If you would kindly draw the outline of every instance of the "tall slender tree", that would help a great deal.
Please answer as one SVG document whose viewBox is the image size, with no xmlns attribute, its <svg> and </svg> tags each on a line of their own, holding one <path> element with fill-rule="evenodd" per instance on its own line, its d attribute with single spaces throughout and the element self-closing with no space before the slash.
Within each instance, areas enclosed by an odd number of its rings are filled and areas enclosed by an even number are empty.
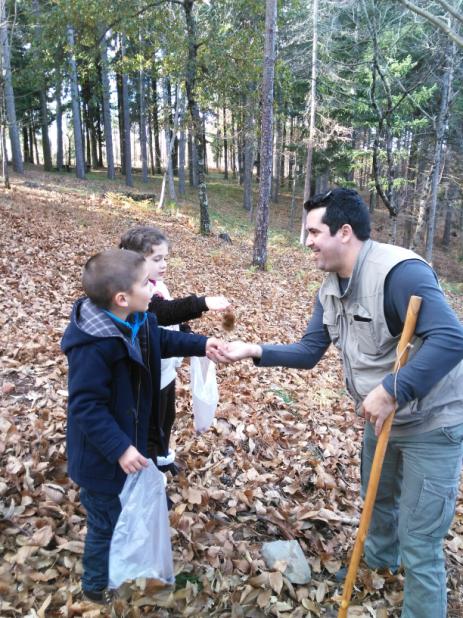
<svg viewBox="0 0 463 618">
<path fill-rule="evenodd" d="M 266 0 L 265 37 L 265 44 L 262 89 L 261 151 L 260 183 L 259 202 L 256 219 L 253 253 L 253 265 L 261 270 L 265 270 L 267 265 L 267 247 L 270 198 L 272 175 L 273 107 L 273 91 L 275 64 L 275 44 L 276 34 L 277 0 Z"/>
<path fill-rule="evenodd" d="M 318 39 L 318 0 L 312 0 L 312 57 L 311 64 L 310 97 L 309 107 L 310 111 L 309 122 L 309 134 L 307 146 L 307 155 L 304 186 L 304 194 L 303 201 L 304 203 L 311 197 L 312 170 L 315 130 L 316 106 L 317 101 L 316 94 L 317 87 Z M 304 245 L 306 237 L 306 211 L 304 207 L 302 210 L 302 221 L 300 235 L 300 243 Z"/>
<path fill-rule="evenodd" d="M 195 15 L 193 11 L 195 0 L 183 0 L 183 6 L 186 20 L 187 30 L 187 35 L 188 53 L 185 77 L 185 84 L 189 109 L 192 120 L 194 133 L 194 144 L 196 147 L 196 171 L 198 186 L 198 190 L 200 209 L 200 233 L 208 236 L 211 232 L 211 225 L 209 211 L 207 189 L 205 178 L 205 144 L 202 138 L 203 127 L 197 99 L 196 87 L 197 73 L 197 52 L 198 46 Z"/>
<path fill-rule="evenodd" d="M 126 36 L 123 32 L 121 36 L 121 58 L 123 66 L 122 69 L 122 104 L 124 124 L 124 146 L 125 178 L 126 185 L 133 186 L 132 169 L 131 129 L 129 99 L 129 93 L 127 67 L 123 65 L 126 58 Z"/>
<path fill-rule="evenodd" d="M 82 128 L 80 112 L 80 99 L 78 85 L 77 63 L 75 57 L 75 35 L 73 26 L 68 23 L 67 30 L 67 39 L 69 51 L 69 62 L 71 89 L 72 116 L 74 133 L 75 158 L 76 164 L 76 176 L 81 179 L 85 179 L 85 170 L 84 153 L 82 135 Z"/>
<path fill-rule="evenodd" d="M 16 110 L 12 76 L 10 53 L 10 48 L 8 30 L 8 23 L 6 9 L 6 0 L 0 0 L 0 41 L 2 57 L 2 78 L 4 82 L 4 93 L 7 119 L 11 145 L 13 164 L 14 170 L 19 173 L 23 173 L 24 168 L 20 144 L 19 133 L 16 116 Z"/>
<path fill-rule="evenodd" d="M 107 174 L 108 178 L 112 180 L 115 179 L 115 170 L 112 131 L 110 99 L 110 83 L 108 71 L 107 43 L 106 36 L 106 28 L 100 23 L 99 32 L 99 37 L 100 41 L 99 46 L 101 70 L 102 92 L 103 119 L 104 129 L 104 135 L 106 150 Z"/>
</svg>

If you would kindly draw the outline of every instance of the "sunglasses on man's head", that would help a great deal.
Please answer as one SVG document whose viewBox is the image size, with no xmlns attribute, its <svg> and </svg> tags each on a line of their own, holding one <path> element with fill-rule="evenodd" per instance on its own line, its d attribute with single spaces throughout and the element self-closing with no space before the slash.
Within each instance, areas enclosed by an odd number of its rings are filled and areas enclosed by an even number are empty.
<svg viewBox="0 0 463 618">
<path fill-rule="evenodd" d="M 307 208 L 319 205 L 320 204 L 327 200 L 331 195 L 332 194 L 332 190 L 327 191 L 329 192 L 318 194 L 308 200 L 304 203 L 304 208 L 308 209 Z"/>
</svg>

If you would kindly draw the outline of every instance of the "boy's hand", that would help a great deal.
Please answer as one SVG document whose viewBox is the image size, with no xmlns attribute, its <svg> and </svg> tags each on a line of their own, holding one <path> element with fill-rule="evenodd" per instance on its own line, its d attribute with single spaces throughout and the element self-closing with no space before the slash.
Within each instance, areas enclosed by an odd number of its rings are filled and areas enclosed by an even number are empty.
<svg viewBox="0 0 463 618">
<path fill-rule="evenodd" d="M 224 353 L 224 349 L 227 345 L 226 342 L 220 340 L 214 337 L 210 337 L 207 341 L 206 346 L 206 357 L 214 362 L 229 362 L 227 358 Z"/>
<path fill-rule="evenodd" d="M 135 447 L 131 445 L 126 450 L 121 456 L 118 460 L 121 467 L 126 474 L 134 473 L 140 470 L 148 465 L 148 461 Z"/>
<path fill-rule="evenodd" d="M 227 298 L 221 295 L 221 296 L 206 297 L 205 300 L 207 306 L 209 310 L 214 311 L 220 311 L 218 312 L 224 311 L 231 306 L 231 305 Z"/>
<path fill-rule="evenodd" d="M 236 362 L 236 361 L 248 358 L 261 358 L 262 354 L 262 348 L 257 344 L 248 343 L 238 340 L 226 344 L 225 348 L 222 349 L 222 352 L 225 356 L 228 362 Z"/>
</svg>

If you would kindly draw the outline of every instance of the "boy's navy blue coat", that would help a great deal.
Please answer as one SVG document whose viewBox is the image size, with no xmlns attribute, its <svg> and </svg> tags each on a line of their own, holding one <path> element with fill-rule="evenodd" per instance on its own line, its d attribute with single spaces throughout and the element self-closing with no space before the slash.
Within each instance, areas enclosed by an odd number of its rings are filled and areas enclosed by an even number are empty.
<svg viewBox="0 0 463 618">
<path fill-rule="evenodd" d="M 138 335 L 139 345 L 135 345 L 120 331 L 111 318 L 87 299 L 81 299 L 74 304 L 70 323 L 63 336 L 62 348 L 68 358 L 69 368 L 68 386 L 69 392 L 67 434 L 68 472 L 70 477 L 79 485 L 91 491 L 106 493 L 120 493 L 126 477 L 117 460 L 130 445 L 134 445 L 143 455 L 147 456 L 147 438 L 150 414 L 159 419 L 160 357 L 183 356 L 204 356 L 207 337 L 158 328 L 155 315 L 149 314 Z"/>
</svg>

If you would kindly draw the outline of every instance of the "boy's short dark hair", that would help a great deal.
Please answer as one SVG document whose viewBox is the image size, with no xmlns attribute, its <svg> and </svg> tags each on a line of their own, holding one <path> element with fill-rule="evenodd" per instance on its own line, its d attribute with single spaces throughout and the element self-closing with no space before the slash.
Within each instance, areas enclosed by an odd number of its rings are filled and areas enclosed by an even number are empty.
<svg viewBox="0 0 463 618">
<path fill-rule="evenodd" d="M 119 292 L 129 292 L 138 278 L 141 268 L 145 261 L 144 257 L 140 253 L 123 249 L 110 249 L 92 256 L 85 264 L 82 277 L 82 285 L 87 296 L 100 308 L 107 309 L 111 306 L 114 296 Z"/>
<path fill-rule="evenodd" d="M 353 189 L 343 188 L 336 188 L 324 193 L 320 193 L 311 198 L 304 203 L 304 208 L 308 212 L 317 208 L 327 208 L 321 221 L 328 226 L 332 237 L 344 224 L 349 224 L 357 238 L 362 241 L 369 239 L 371 230 L 369 209 L 357 191 Z"/>
<path fill-rule="evenodd" d="M 153 246 L 157 246 L 163 243 L 169 244 L 165 235 L 157 228 L 153 226 L 135 226 L 123 234 L 119 246 L 120 248 L 138 252 L 144 255 L 151 253 Z"/>
</svg>

